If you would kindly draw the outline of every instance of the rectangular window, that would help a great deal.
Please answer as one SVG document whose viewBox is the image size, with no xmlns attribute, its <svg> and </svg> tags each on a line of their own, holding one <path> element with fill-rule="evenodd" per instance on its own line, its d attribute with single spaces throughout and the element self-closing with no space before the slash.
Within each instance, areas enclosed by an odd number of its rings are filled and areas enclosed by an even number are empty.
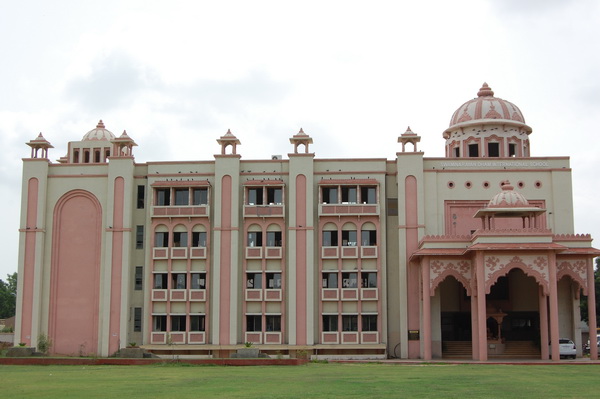
<svg viewBox="0 0 600 399">
<path fill-rule="evenodd" d="M 323 331 L 326 332 L 334 332 L 338 331 L 338 315 L 323 315 Z"/>
<path fill-rule="evenodd" d="M 172 274 L 172 284 L 171 288 L 174 289 L 185 289 L 187 288 L 186 279 L 186 274 L 184 273 L 176 273 Z"/>
<path fill-rule="evenodd" d="M 145 203 L 145 186 L 143 185 L 138 185 L 137 188 L 137 209 L 144 209 Z"/>
<path fill-rule="evenodd" d="M 134 286 L 134 290 L 142 290 L 143 288 L 143 267 L 141 266 L 136 266 L 135 269 Z"/>
<path fill-rule="evenodd" d="M 470 144 L 468 145 L 469 157 L 478 157 L 479 155 L 479 148 L 478 144 Z"/>
<path fill-rule="evenodd" d="M 356 246 L 357 244 L 357 232 L 353 230 L 347 231 L 349 230 L 345 230 L 343 231 L 342 232 L 342 246 Z"/>
<path fill-rule="evenodd" d="M 508 146 L 509 152 L 509 157 L 515 157 L 516 155 L 516 144 L 513 143 L 509 143 L 509 148 Z"/>
<path fill-rule="evenodd" d="M 167 316 L 165 315 L 161 315 L 159 316 L 154 316 L 152 317 L 153 323 L 153 328 L 152 330 L 156 332 L 161 332 L 167 331 Z"/>
<path fill-rule="evenodd" d="M 488 145 L 488 157 L 499 157 L 500 155 L 500 150 L 499 143 L 495 142 L 489 142 Z"/>
<path fill-rule="evenodd" d="M 173 247 L 187 247 L 187 241 L 188 233 L 186 232 L 174 232 L 173 237 Z"/>
<path fill-rule="evenodd" d="M 206 274 L 204 273 L 192 273 L 191 276 L 191 289 L 206 289 Z"/>
<path fill-rule="evenodd" d="M 377 315 L 362 315 L 362 331 L 378 331 L 377 324 Z"/>
<path fill-rule="evenodd" d="M 262 232 L 248 232 L 248 236 L 247 245 L 249 247 L 261 247 L 262 245 Z"/>
<path fill-rule="evenodd" d="M 266 331 L 269 332 L 280 332 L 281 330 L 281 316 L 279 315 L 266 315 L 265 319 L 266 325 Z"/>
<path fill-rule="evenodd" d="M 364 288 L 376 288 L 377 286 L 377 273 L 375 272 L 362 272 L 361 275 L 361 287 Z"/>
<path fill-rule="evenodd" d="M 247 281 L 246 288 L 251 289 L 262 289 L 262 273 L 247 273 Z"/>
<path fill-rule="evenodd" d="M 283 192 L 282 188 L 278 187 L 271 187 L 267 188 L 267 203 L 271 205 L 278 205 L 282 204 L 282 192 Z"/>
<path fill-rule="evenodd" d="M 342 273 L 342 288 L 357 288 L 358 284 L 357 278 L 358 274 L 354 272 L 350 273 L 346 272 L 347 273 Z"/>
<path fill-rule="evenodd" d="M 358 315 L 342 315 L 342 331 L 358 331 Z"/>
<path fill-rule="evenodd" d="M 281 289 L 281 273 L 266 273 L 267 287 L 265 288 L 270 289 Z"/>
<path fill-rule="evenodd" d="M 456 147 L 453 149 L 454 153 L 454 157 L 458 158 L 459 156 L 460 158 L 460 148 L 458 147 Z"/>
<path fill-rule="evenodd" d="M 338 273 L 336 272 L 326 272 L 322 273 L 322 288 L 338 288 Z"/>
<path fill-rule="evenodd" d="M 170 189 L 157 189 L 156 192 L 156 205 L 159 206 L 169 206 L 170 204 Z"/>
<path fill-rule="evenodd" d="M 263 203 L 263 188 L 249 188 L 248 191 L 248 205 L 262 205 Z"/>
<path fill-rule="evenodd" d="M 377 203 L 376 194 L 376 187 L 370 187 L 366 186 L 368 187 L 361 187 L 361 199 L 362 203 L 367 204 L 375 204 Z"/>
<path fill-rule="evenodd" d="M 136 332 L 141 332 L 142 330 L 142 308 L 140 307 L 135 307 L 134 310 L 134 320 L 133 331 Z"/>
<path fill-rule="evenodd" d="M 205 315 L 190 315 L 190 331 L 205 331 Z"/>
<path fill-rule="evenodd" d="M 94 162 L 96 163 L 100 163 L 101 154 L 100 150 L 95 150 L 94 153 Z"/>
<path fill-rule="evenodd" d="M 192 235 L 192 247 L 206 247 L 207 237 L 207 233 L 205 232 L 193 232 Z"/>
<path fill-rule="evenodd" d="M 247 315 L 246 318 L 246 331 L 251 332 L 258 332 L 262 331 L 262 316 L 260 315 Z"/>
<path fill-rule="evenodd" d="M 167 232 L 156 232 L 155 235 L 155 247 L 168 247 L 168 239 L 169 233 Z"/>
<path fill-rule="evenodd" d="M 175 331 L 182 332 L 186 331 L 186 316 L 184 315 L 174 315 L 176 316 L 171 316 L 171 331 Z"/>
<path fill-rule="evenodd" d="M 193 205 L 197 206 L 200 205 L 207 205 L 208 203 L 208 189 L 206 188 L 200 188 L 198 189 L 193 189 Z"/>
<path fill-rule="evenodd" d="M 323 203 L 331 204 L 338 203 L 338 199 L 337 188 L 335 187 L 323 187 L 322 190 L 322 199 Z"/>
<path fill-rule="evenodd" d="M 278 232 L 267 232 L 267 244 L 265 244 L 269 247 L 281 247 L 282 245 L 282 232 L 276 231 Z"/>
<path fill-rule="evenodd" d="M 377 245 L 376 232 L 376 230 L 362 230 L 361 233 L 361 245 L 364 246 L 373 246 Z"/>
<path fill-rule="evenodd" d="M 167 274 L 165 273 L 158 273 L 154 274 L 154 281 L 153 288 L 156 289 L 167 289 L 168 287 L 168 283 Z"/>
<path fill-rule="evenodd" d="M 174 190 L 175 198 L 175 205 L 180 206 L 184 206 L 189 205 L 189 189 L 185 188 L 186 189 L 176 189 Z"/>
<path fill-rule="evenodd" d="M 334 230 L 327 230 L 323 231 L 323 240 L 322 245 L 325 246 L 338 246 L 338 231 Z"/>
<path fill-rule="evenodd" d="M 355 187 L 351 187 L 343 186 L 341 190 L 342 192 L 342 203 L 348 203 L 353 204 L 357 203 L 357 188 Z"/>
<path fill-rule="evenodd" d="M 137 225 L 136 228 L 136 249 L 143 249 L 144 245 L 144 226 L 142 225 Z"/>
</svg>

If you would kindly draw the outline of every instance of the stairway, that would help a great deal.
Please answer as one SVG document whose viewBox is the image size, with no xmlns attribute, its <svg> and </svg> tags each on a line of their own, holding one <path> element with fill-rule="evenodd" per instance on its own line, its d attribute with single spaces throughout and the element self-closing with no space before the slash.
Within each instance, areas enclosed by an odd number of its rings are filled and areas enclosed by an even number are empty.
<svg viewBox="0 0 600 399">
<path fill-rule="evenodd" d="M 499 359 L 540 359 L 541 355 L 540 350 L 533 341 L 507 341 L 505 344 L 505 349 L 503 354 L 490 354 L 488 358 Z M 442 347 L 442 358 L 447 359 L 472 359 L 472 346 L 471 341 L 444 341 Z"/>
<path fill-rule="evenodd" d="M 472 359 L 472 345 L 471 341 L 443 341 L 442 346 L 442 358 L 446 359 Z"/>
</svg>

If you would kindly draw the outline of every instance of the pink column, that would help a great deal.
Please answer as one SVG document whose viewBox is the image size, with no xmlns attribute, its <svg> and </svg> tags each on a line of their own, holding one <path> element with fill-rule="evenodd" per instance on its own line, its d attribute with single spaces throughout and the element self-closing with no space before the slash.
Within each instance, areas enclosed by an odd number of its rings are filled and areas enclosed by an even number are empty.
<svg viewBox="0 0 600 399">
<path fill-rule="evenodd" d="M 421 264 L 422 281 L 423 301 L 422 307 L 423 315 L 423 355 L 424 360 L 432 360 L 431 324 L 431 315 L 430 292 L 430 276 L 429 257 L 425 257 Z"/>
<path fill-rule="evenodd" d="M 24 342 L 30 345 L 35 345 L 35 342 L 31 342 L 33 317 L 34 280 L 35 278 L 35 265 L 36 261 L 35 256 L 37 236 L 37 214 L 38 200 L 39 182 L 37 178 L 32 178 L 28 181 L 26 227 L 20 231 L 25 233 L 25 243 L 24 256 L 23 275 L 18 277 L 23 281 L 21 297 L 22 295 L 21 324 L 21 336 L 16 338 L 20 342 Z"/>
<path fill-rule="evenodd" d="M 541 355 L 541 360 L 549 360 L 548 333 L 549 328 L 548 325 L 548 312 L 547 297 L 544 293 L 542 286 L 539 286 L 539 304 L 540 326 L 540 333 Z"/>
<path fill-rule="evenodd" d="M 231 327 L 230 323 L 231 307 L 231 266 L 232 258 L 231 254 L 232 248 L 232 217 L 231 213 L 232 207 L 232 177 L 226 174 L 222 179 L 221 206 L 221 243 L 219 248 L 221 261 L 220 268 L 219 325 L 219 344 L 224 345 L 231 344 L 230 339 L 230 331 Z"/>
<path fill-rule="evenodd" d="M 307 198 L 307 183 L 305 175 L 298 175 L 296 178 L 296 226 L 299 230 L 296 230 L 296 296 L 296 345 L 307 345 L 307 328 L 310 328 L 307 324 L 307 286 L 306 282 L 307 274 L 307 233 L 306 229 L 307 210 L 306 206 Z"/>
<path fill-rule="evenodd" d="M 470 303 L 471 305 L 471 315 L 472 347 L 472 360 L 479 360 L 479 337 L 477 303 L 477 299 L 476 288 L 470 297 L 471 299 Z"/>
<path fill-rule="evenodd" d="M 477 305 L 478 311 L 477 318 L 478 340 L 479 361 L 488 361 L 487 348 L 486 317 L 487 316 L 486 309 L 485 284 L 486 282 L 484 274 L 484 270 L 483 253 L 479 251 L 476 255 L 477 293 Z"/>
<path fill-rule="evenodd" d="M 592 257 L 587 260 L 587 268 L 588 302 L 588 320 L 590 335 L 590 356 L 592 360 L 598 360 L 597 335 L 595 332 L 595 328 L 597 324 L 596 313 L 595 291 L 594 272 Z"/>
<path fill-rule="evenodd" d="M 121 177 L 117 177 L 114 182 L 114 205 L 112 227 L 112 245 L 110 303 L 109 351 L 110 355 L 115 352 L 125 343 L 120 343 L 120 328 L 121 306 L 121 285 L 123 258 L 123 246 L 124 226 L 123 222 L 124 210 L 124 179 Z"/>
<path fill-rule="evenodd" d="M 406 253 L 407 291 L 407 321 L 409 330 L 417 330 L 420 328 L 419 293 L 419 275 L 418 270 L 409 260 L 411 254 L 415 252 L 418 248 L 418 187 L 416 178 L 410 174 L 405 180 L 405 204 L 406 226 Z M 409 340 L 408 345 L 408 358 L 420 358 L 420 342 L 415 340 Z"/>
<path fill-rule="evenodd" d="M 550 312 L 549 316 L 550 322 L 550 328 L 551 350 L 552 360 L 557 362 L 560 360 L 559 345 L 559 332 L 558 309 L 557 274 L 555 253 L 548 253 L 549 261 L 549 281 L 550 289 L 549 304 Z"/>
</svg>

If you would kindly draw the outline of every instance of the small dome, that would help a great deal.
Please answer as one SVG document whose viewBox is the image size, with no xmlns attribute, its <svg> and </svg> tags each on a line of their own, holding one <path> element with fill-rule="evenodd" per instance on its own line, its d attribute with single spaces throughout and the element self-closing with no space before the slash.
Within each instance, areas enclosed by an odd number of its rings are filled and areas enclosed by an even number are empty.
<svg viewBox="0 0 600 399">
<path fill-rule="evenodd" d="M 515 207 L 519 208 L 524 207 L 528 207 L 530 206 L 526 198 L 521 194 L 513 190 L 514 188 L 509 181 L 503 181 L 501 184 L 502 192 L 498 193 L 490 200 L 488 204 L 488 208 L 510 208 Z"/>
<path fill-rule="evenodd" d="M 91 130 L 84 135 L 82 141 L 110 141 L 115 139 L 115 135 L 113 133 L 106 129 L 104 124 L 102 120 L 100 120 L 97 125 L 96 128 Z"/>
<path fill-rule="evenodd" d="M 530 132 L 531 130 L 525 123 L 523 115 L 518 107 L 510 102 L 494 96 L 494 92 L 485 82 L 474 99 L 467 101 L 456 110 L 451 119 L 448 130 L 457 126 L 469 125 L 475 123 L 479 124 L 483 121 L 490 120 L 506 121 L 512 124 L 518 124 L 527 127 Z"/>
</svg>

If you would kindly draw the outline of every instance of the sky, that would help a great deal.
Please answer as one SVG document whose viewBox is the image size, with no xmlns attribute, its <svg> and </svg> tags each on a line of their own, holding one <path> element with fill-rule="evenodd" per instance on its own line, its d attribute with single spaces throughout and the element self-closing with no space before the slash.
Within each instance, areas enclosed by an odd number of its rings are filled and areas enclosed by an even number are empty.
<svg viewBox="0 0 600 399">
<path fill-rule="evenodd" d="M 573 192 L 576 233 L 589 233 L 600 241 L 600 214 L 596 200 L 600 185 L 600 8 L 598 0 L 354 1 L 226 1 L 176 1 L 0 0 L 0 148 L 5 153 L 0 164 L 0 193 L 6 207 L 0 220 L 0 279 L 17 270 L 22 162 L 31 152 L 25 143 L 41 133 L 56 147 L 49 152 L 52 163 L 66 154 L 68 141 L 78 141 L 102 119 L 108 129 L 118 136 L 124 129 L 139 145 L 134 151 L 136 162 L 182 160 L 211 160 L 220 150 L 216 140 L 230 129 L 242 143 L 238 150 L 243 159 L 262 159 L 294 150 L 288 140 L 301 128 L 315 140 L 311 148 L 318 158 L 394 158 L 400 147 L 396 138 L 409 127 L 422 137 L 419 147 L 427 157 L 443 157 L 445 144 L 442 134 L 456 108 L 473 97 L 486 81 L 498 96 L 519 106 L 533 132 L 530 137 L 532 156 L 569 156 L 573 170 Z"/>
</svg>

